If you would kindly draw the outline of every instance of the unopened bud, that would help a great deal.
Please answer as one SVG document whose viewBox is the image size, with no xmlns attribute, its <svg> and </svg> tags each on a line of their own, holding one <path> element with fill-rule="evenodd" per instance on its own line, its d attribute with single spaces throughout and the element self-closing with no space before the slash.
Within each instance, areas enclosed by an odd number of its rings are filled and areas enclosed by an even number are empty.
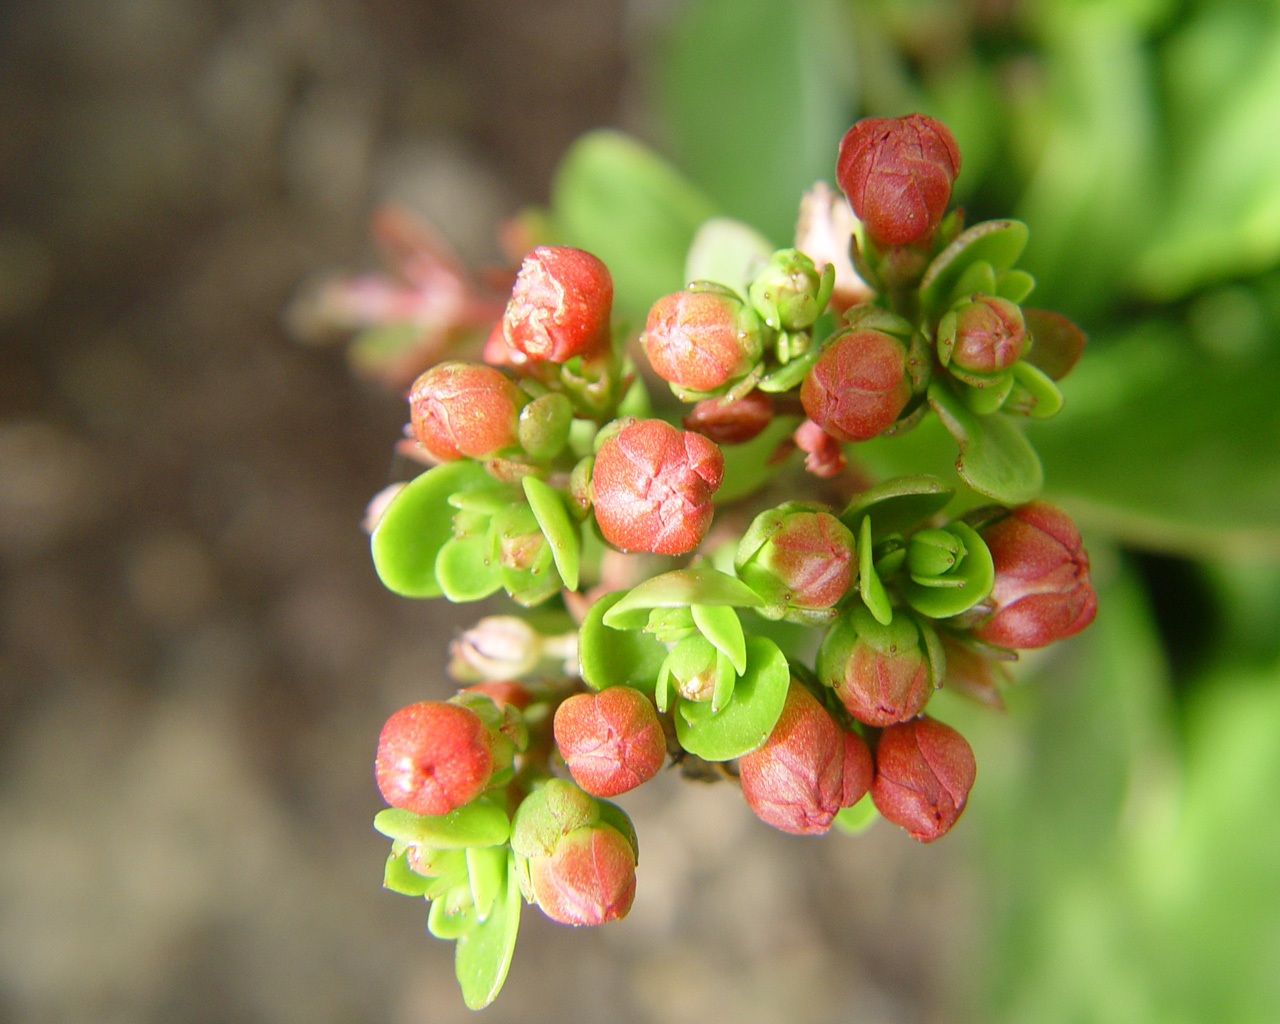
<svg viewBox="0 0 1280 1024">
<path fill-rule="evenodd" d="M 524 397 L 514 383 L 493 367 L 451 360 L 438 364 L 415 380 L 409 395 L 412 430 L 419 443 L 436 460 L 449 461 L 464 457 L 482 459 L 499 450 L 516 444 L 518 416 Z"/>
<path fill-rule="evenodd" d="M 588 356 L 608 347 L 613 285 L 608 269 L 597 257 L 580 249 L 544 246 L 533 249 L 524 259 L 503 320 L 504 335 L 509 345 L 531 359 L 562 363 L 577 355 Z"/>
<path fill-rule="evenodd" d="M 699 434 L 681 431 L 660 420 L 641 420 L 623 428 L 600 445 L 592 471 L 593 510 L 605 540 L 623 550 L 682 555 L 698 546 L 713 519 L 712 495 L 721 483 L 725 463 L 717 445 Z"/>
<path fill-rule="evenodd" d="M 423 815 L 442 815 L 473 800 L 485 790 L 493 773 L 492 740 L 484 722 L 474 711 L 451 703 L 425 700 L 401 709 L 389 718 L 380 734 L 375 769 L 378 788 L 389 805 Z"/>
<path fill-rule="evenodd" d="M 699 401 L 683 419 L 683 427 L 700 434 L 720 445 L 731 445 L 744 443 L 759 435 L 773 419 L 773 403 L 768 394 L 757 389 L 740 398 L 720 397 Z"/>
<path fill-rule="evenodd" d="M 796 249 L 784 249 L 775 253 L 749 286 L 749 297 L 755 309 L 770 327 L 776 330 L 795 331 L 809 328 L 824 310 L 831 296 L 835 281 L 835 268 L 819 270 L 811 258 Z"/>
<path fill-rule="evenodd" d="M 801 401 L 806 414 L 828 434 L 841 441 L 868 440 L 879 435 L 895 421 L 912 395 L 912 382 L 907 370 L 907 348 L 898 338 L 878 330 L 848 330 L 834 336 L 807 375 L 801 389 Z"/>
<path fill-rule="evenodd" d="M 802 503 L 788 503 L 762 513 L 751 523 L 739 546 L 736 562 L 736 573 L 766 601 L 764 612 L 789 609 L 815 610 L 832 608 L 848 591 L 853 575 L 854 538 L 851 532 L 832 514 Z"/>
<path fill-rule="evenodd" d="M 529 876 L 534 900 L 547 916 L 556 922 L 574 926 L 597 925 L 625 917 L 633 903 L 636 885 L 634 849 L 623 835 L 607 824 L 600 823 L 590 827 L 580 828 L 564 836 L 551 855 L 529 860 Z"/>
<path fill-rule="evenodd" d="M 878 811 L 888 820 L 906 829 L 912 837 L 922 842 L 930 842 L 944 835 L 955 823 L 963 811 L 976 776 L 976 764 L 971 747 L 957 731 L 931 718 L 924 717 L 885 728 L 880 736 L 875 755 L 875 776 L 871 789 L 872 799 Z"/>
<path fill-rule="evenodd" d="M 452 642 L 450 648 L 452 659 L 449 672 L 456 678 L 479 678 L 489 680 L 498 680 L 522 677 L 532 672 L 541 659 L 543 651 L 543 637 L 524 620 L 514 616 L 491 616 L 482 619 Z"/>
<path fill-rule="evenodd" d="M 938 120 L 917 113 L 898 118 L 867 118 L 854 125 L 841 141 L 835 175 L 871 240 L 882 246 L 904 245 L 924 240 L 934 232 L 946 212 L 952 185 L 960 169 L 960 153 L 952 133 Z"/>
<path fill-rule="evenodd" d="M 1091 623 L 1096 613 L 1097 597 L 1089 577 L 1090 561 L 1077 529 L 1066 513 L 1046 502 L 1037 501 L 1012 509 L 1008 515 L 979 532 L 992 554 L 996 579 L 989 598 L 995 613 L 973 630 L 973 636 L 986 643 L 1013 649 L 1037 648 L 1076 634 Z"/>
<path fill-rule="evenodd" d="M 689 289 L 664 296 L 651 307 L 641 340 L 655 373 L 671 383 L 692 392 L 713 392 L 746 375 L 760 358 L 763 347 L 759 317 L 734 292 L 717 287 L 707 287 L 701 290 Z"/>
<path fill-rule="evenodd" d="M 556 744 L 575 782 L 588 793 L 601 797 L 611 797 L 635 788 L 654 776 L 665 761 L 666 741 L 653 704 L 643 693 L 631 687 L 618 685 L 593 694 L 576 694 L 561 703 L 554 717 L 554 732 Z"/>
<path fill-rule="evenodd" d="M 938 326 L 938 348 L 940 361 L 967 382 L 981 386 L 1013 365 L 1022 355 L 1026 339 L 1025 325 L 1021 310 L 1016 304 L 1004 299 L 979 293 L 972 296 L 971 300 L 945 314 Z M 969 380 L 970 375 L 978 379 Z"/>
<path fill-rule="evenodd" d="M 835 622 L 824 637 L 817 658 L 817 674 L 824 685 L 833 687 L 850 714 L 869 725 L 880 727 L 911 718 L 921 712 L 935 688 L 936 681 L 923 645 L 919 628 L 909 615 L 898 611 L 888 626 L 880 624 L 860 602 Z"/>
</svg>

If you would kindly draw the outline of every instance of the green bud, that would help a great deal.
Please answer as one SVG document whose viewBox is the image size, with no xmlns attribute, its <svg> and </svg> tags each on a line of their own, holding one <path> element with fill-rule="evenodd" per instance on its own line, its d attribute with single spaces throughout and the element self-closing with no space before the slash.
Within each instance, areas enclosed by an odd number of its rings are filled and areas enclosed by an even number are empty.
<svg viewBox="0 0 1280 1024">
<path fill-rule="evenodd" d="M 954 533 L 941 529 L 927 529 L 919 532 L 911 538 L 907 548 L 906 562 L 910 575 L 919 582 L 926 585 L 953 570 L 963 559 L 966 552 L 963 542 Z"/>
<path fill-rule="evenodd" d="M 572 403 L 564 394 L 552 392 L 535 399 L 522 409 L 518 422 L 518 436 L 521 446 L 534 458 L 551 458 L 560 452 L 566 444 L 573 415 Z"/>
<path fill-rule="evenodd" d="M 755 309 L 769 326 L 776 330 L 795 331 L 804 329 L 813 324 L 829 302 L 835 284 L 835 270 L 831 264 L 818 271 L 812 259 L 794 248 L 776 251 L 749 286 L 749 297 Z"/>
<path fill-rule="evenodd" d="M 573 783 L 560 779 L 550 778 L 523 800 L 517 810 L 512 824 L 511 845 L 517 855 L 525 858 L 551 855 L 561 837 L 579 828 L 591 826 L 600 819 L 598 802 Z"/>
</svg>

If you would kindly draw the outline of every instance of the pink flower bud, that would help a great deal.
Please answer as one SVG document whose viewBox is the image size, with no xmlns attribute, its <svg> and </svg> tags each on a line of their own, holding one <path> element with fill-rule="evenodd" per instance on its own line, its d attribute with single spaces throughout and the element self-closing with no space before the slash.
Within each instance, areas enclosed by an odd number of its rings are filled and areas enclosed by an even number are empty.
<svg viewBox="0 0 1280 1024">
<path fill-rule="evenodd" d="M 912 837 L 922 842 L 930 842 L 944 835 L 961 815 L 976 775 L 975 759 L 970 746 L 957 731 L 931 718 L 924 717 L 885 728 L 880 736 L 875 755 L 875 776 L 871 789 L 873 803 L 884 817 L 907 830 Z"/>
<path fill-rule="evenodd" d="M 996 579 L 989 600 L 996 607 L 992 616 L 973 630 L 976 639 L 998 646 L 1017 649 L 1037 648 L 1076 634 L 1093 622 L 1098 599 L 1089 579 L 1089 558 L 1077 529 L 1065 512 L 1045 502 L 1037 501 L 1015 508 L 1005 517 L 979 532 L 992 553 Z"/>
<path fill-rule="evenodd" d="M 755 389 L 741 398 L 733 399 L 723 397 L 699 401 L 683 419 L 683 426 L 706 437 L 720 445 L 742 444 L 757 436 L 769 425 L 773 417 L 773 405 L 769 394 Z"/>
<path fill-rule="evenodd" d="M 747 374 L 761 356 L 762 342 L 758 317 L 739 297 L 728 291 L 704 290 L 686 290 L 662 297 L 651 307 L 641 340 L 655 373 L 671 383 L 694 392 L 714 391 Z"/>
<path fill-rule="evenodd" d="M 652 778 L 665 762 L 666 741 L 653 704 L 643 693 L 631 687 L 618 685 L 593 694 L 576 694 L 561 703 L 554 717 L 555 742 L 575 782 L 586 792 L 599 797 L 611 797 L 635 788 Z"/>
<path fill-rule="evenodd" d="M 873 291 L 857 274 L 850 257 L 850 242 L 857 223 L 846 199 L 830 189 L 826 183 L 820 181 L 803 194 L 796 230 L 795 247 L 810 257 L 820 271 L 828 264 L 835 267 L 835 285 L 830 304 L 838 313 L 873 297 Z"/>
<path fill-rule="evenodd" d="M 825 833 L 839 809 L 857 802 L 871 786 L 872 764 L 868 749 L 860 737 L 841 729 L 806 687 L 792 679 L 782 713 L 764 745 L 740 758 L 739 771 L 744 797 L 757 817 L 782 831 L 803 835 Z"/>
<path fill-rule="evenodd" d="M 938 331 L 939 354 L 943 362 L 957 370 L 983 376 L 996 375 L 1012 366 L 1022 354 L 1026 338 L 1025 325 L 1020 307 L 1008 300 L 984 294 L 974 294 L 972 299 L 944 317 Z"/>
<path fill-rule="evenodd" d="M 577 355 L 589 356 L 608 346 L 613 285 L 608 268 L 597 257 L 580 249 L 544 246 L 536 248 L 526 256 L 517 277 L 503 321 L 504 336 L 512 348 L 533 359 L 562 363 Z"/>
<path fill-rule="evenodd" d="M 865 329 L 840 333 L 829 343 L 804 380 L 801 390 L 801 401 L 806 414 L 828 434 L 840 441 L 868 440 L 880 434 L 896 420 L 912 395 L 912 385 L 906 366 L 907 349 L 900 340 L 882 331 Z"/>
<path fill-rule="evenodd" d="M 887 627 L 881 624 L 860 603 L 834 623 L 822 641 L 817 660 L 817 673 L 824 685 L 833 687 L 850 714 L 868 725 L 882 727 L 911 718 L 921 712 L 935 688 L 936 681 L 922 645 L 919 629 L 907 614 L 897 613 Z"/>
<path fill-rule="evenodd" d="M 451 703 L 435 701 L 424 701 L 402 708 L 389 718 L 380 734 L 375 769 L 378 788 L 389 805 L 423 815 L 443 815 L 473 800 L 484 791 L 493 773 L 492 741 L 486 726 L 475 712 Z"/>
<path fill-rule="evenodd" d="M 557 922 L 570 925 L 596 925 L 625 917 L 634 901 L 636 853 L 625 837 L 610 825 L 599 823 L 576 829 L 561 837 L 550 856 L 532 857 L 529 862 L 529 878 L 535 901 L 548 917 Z"/>
<path fill-rule="evenodd" d="M 771 606 L 814 610 L 831 608 L 847 593 L 853 576 L 854 539 L 850 531 L 833 515 L 799 503 L 789 503 L 759 514 L 749 527 L 740 545 L 736 562 L 737 574 Z"/>
<path fill-rule="evenodd" d="M 717 445 L 699 434 L 681 431 L 660 420 L 642 420 L 627 426 L 600 445 L 591 473 L 595 516 L 606 541 L 624 550 L 683 555 L 698 546 L 713 518 L 712 495 L 720 485 L 725 464 Z"/>
<path fill-rule="evenodd" d="M 923 240 L 932 234 L 944 216 L 950 198 L 951 186 L 960 170 L 960 152 L 952 134 L 941 122 L 918 113 L 896 119 L 867 118 L 854 125 L 841 141 L 835 175 L 871 240 L 882 246 L 903 245 Z"/>
<path fill-rule="evenodd" d="M 792 439 L 797 448 L 805 453 L 805 468 L 807 472 L 824 479 L 835 476 L 845 469 L 847 462 L 838 440 L 827 433 L 811 419 L 807 419 L 794 431 Z"/>
<path fill-rule="evenodd" d="M 518 415 L 524 397 L 514 383 L 493 367 L 457 361 L 446 361 L 430 369 L 415 381 L 409 395 L 412 430 L 417 440 L 430 455 L 439 461 L 451 461 L 462 457 L 483 458 L 517 442 Z"/>
</svg>

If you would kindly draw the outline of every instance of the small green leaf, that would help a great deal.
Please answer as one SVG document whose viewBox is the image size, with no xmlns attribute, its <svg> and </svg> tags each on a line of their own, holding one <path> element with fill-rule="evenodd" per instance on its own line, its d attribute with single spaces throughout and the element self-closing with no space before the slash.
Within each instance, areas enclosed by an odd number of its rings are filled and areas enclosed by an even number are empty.
<svg viewBox="0 0 1280 1024">
<path fill-rule="evenodd" d="M 1019 269 L 1012 269 L 1007 271 L 999 277 L 994 295 L 1015 303 L 1021 303 L 1033 290 L 1035 286 L 1035 279 L 1031 274 Z"/>
<path fill-rule="evenodd" d="M 992 379 L 981 379 L 973 375 L 954 374 L 962 381 L 956 385 L 956 389 L 972 413 L 981 416 L 988 416 L 997 412 L 1013 390 L 1014 376 L 1011 371 L 1007 370 Z"/>
<path fill-rule="evenodd" d="M 731 699 L 735 689 L 737 674 L 731 661 L 723 651 L 717 650 L 716 655 L 716 677 L 711 702 L 711 709 L 713 713 L 720 711 Z"/>
<path fill-rule="evenodd" d="M 502 581 L 499 564 L 492 556 L 492 544 L 489 535 L 476 533 L 463 538 L 453 537 L 444 543 L 436 557 L 435 576 L 447 600 L 458 603 L 480 600 L 501 589 Z"/>
<path fill-rule="evenodd" d="M 410 844 L 443 849 L 460 849 L 468 847 L 489 846 L 505 843 L 510 833 L 510 824 L 506 814 L 499 806 L 482 797 L 441 816 L 416 815 L 406 809 L 394 808 L 383 809 L 375 816 L 374 825 L 376 830 L 390 838 Z"/>
<path fill-rule="evenodd" d="M 492 484 L 492 480 L 479 464 L 470 460 L 459 460 L 439 466 L 420 475 L 408 484 L 393 499 L 372 531 L 371 544 L 374 566 L 382 582 L 392 591 L 403 596 L 424 598 L 441 596 L 442 590 L 435 578 L 435 563 L 439 551 L 452 535 L 452 508 L 448 500 L 457 492 L 474 490 Z"/>
<path fill-rule="evenodd" d="M 952 289 L 948 305 L 967 298 L 975 293 L 994 294 L 997 284 L 996 270 L 987 260 L 978 260 L 965 267 Z"/>
<path fill-rule="evenodd" d="M 892 610 L 887 593 L 874 567 L 871 516 L 865 516 L 862 520 L 859 529 L 858 553 L 859 557 L 859 582 L 860 594 L 864 603 L 878 622 L 887 626 L 892 619 Z"/>
<path fill-rule="evenodd" d="M 435 878 L 417 874 L 407 865 L 407 850 L 402 850 L 398 853 L 393 852 L 387 859 L 384 871 L 383 887 L 400 894 L 432 898 L 430 894 L 433 887 L 439 880 Z"/>
<path fill-rule="evenodd" d="M 714 569 L 704 567 L 700 568 L 676 570 L 653 577 L 634 588 L 604 614 L 603 622 L 607 627 L 626 621 L 623 614 L 638 609 L 690 606 L 694 604 L 737 607 L 756 607 L 763 604 L 762 599 L 744 583 L 732 576 Z"/>
<path fill-rule="evenodd" d="M 934 381 L 928 388 L 929 402 L 961 448 L 956 467 L 962 478 L 974 489 L 1006 505 L 1016 505 L 1032 500 L 1043 487 L 1043 470 L 1037 453 L 1013 422 L 1002 414 L 983 417 L 977 416 L 942 381 Z"/>
<path fill-rule="evenodd" d="M 772 641 L 760 636 L 747 637 L 747 669 L 735 685 L 732 699 L 719 712 L 713 712 L 709 702 L 693 702 L 681 698 L 678 702 L 680 713 L 674 716 L 679 743 L 689 752 L 710 761 L 723 761 L 738 757 L 759 747 L 768 737 L 781 713 L 789 683 L 790 673 L 786 658 Z"/>
<path fill-rule="evenodd" d="M 455 940 L 466 934 L 480 924 L 471 895 L 470 887 L 465 881 L 457 885 L 432 902 L 428 918 L 428 931 L 435 937 L 442 940 Z"/>
<path fill-rule="evenodd" d="M 465 851 L 469 886 L 479 921 L 487 920 L 496 899 L 501 893 L 507 876 L 509 850 L 506 845 L 485 847 L 469 847 Z"/>
<path fill-rule="evenodd" d="M 614 629 L 603 625 L 604 615 L 625 596 L 623 592 L 613 592 L 602 597 L 591 606 L 579 629 L 578 651 L 581 677 L 596 690 L 615 685 L 628 685 L 644 690 L 652 689 L 668 653 L 668 649 L 649 634 L 636 629 Z"/>
<path fill-rule="evenodd" d="M 745 671 L 746 658 L 745 637 L 738 613 L 730 606 L 691 605 L 692 618 L 700 633 L 727 656 L 736 672 L 740 674 Z"/>
<path fill-rule="evenodd" d="M 1057 414 L 1063 406 L 1063 396 L 1051 378 L 1040 369 L 1025 361 L 1020 360 L 1011 368 L 1015 386 L 1010 400 L 1005 406 L 1009 411 L 1023 413 L 1037 419 L 1047 419 Z"/>
<path fill-rule="evenodd" d="M 701 280 L 722 283 L 744 296 L 749 279 L 768 259 L 775 247 L 750 225 L 736 219 L 725 217 L 714 217 L 704 222 L 699 228 L 689 249 L 685 265 L 684 279 L 686 283 Z"/>
<path fill-rule="evenodd" d="M 880 817 L 868 792 L 853 806 L 843 808 L 837 812 L 833 823 L 838 830 L 847 835 L 858 835 L 867 830 Z"/>
<path fill-rule="evenodd" d="M 921 301 L 932 320 L 936 321 L 949 307 L 954 290 L 969 267 L 981 261 L 990 264 L 997 275 L 1011 269 L 1025 247 L 1028 236 L 1027 225 L 1015 220 L 994 220 L 976 224 L 964 231 L 934 259 L 926 270 L 920 286 Z"/>
<path fill-rule="evenodd" d="M 487 1006 L 497 997 L 507 976 L 515 946 L 521 909 L 521 902 L 514 855 L 508 854 L 504 883 L 495 898 L 492 912 L 485 920 L 458 939 L 455 956 L 455 972 L 466 1006 L 477 1011 Z"/>
<path fill-rule="evenodd" d="M 529 475 L 524 477 L 522 483 L 527 498 L 539 525 L 550 546 L 556 567 L 565 586 L 570 590 L 577 590 L 579 581 L 580 545 L 578 531 L 570 518 L 560 493 L 538 478 Z"/>
<path fill-rule="evenodd" d="M 823 348 L 819 345 L 813 344 L 808 352 L 790 360 L 786 364 L 760 379 L 757 385 L 758 389 L 767 393 L 781 393 L 800 385 L 820 356 Z"/>
<path fill-rule="evenodd" d="M 887 535 L 904 533 L 943 510 L 956 492 L 940 479 L 929 474 L 892 477 L 859 493 L 839 517 L 846 527 L 856 530 L 864 517 L 871 515 L 873 519 L 872 540 L 877 542 Z"/>
</svg>

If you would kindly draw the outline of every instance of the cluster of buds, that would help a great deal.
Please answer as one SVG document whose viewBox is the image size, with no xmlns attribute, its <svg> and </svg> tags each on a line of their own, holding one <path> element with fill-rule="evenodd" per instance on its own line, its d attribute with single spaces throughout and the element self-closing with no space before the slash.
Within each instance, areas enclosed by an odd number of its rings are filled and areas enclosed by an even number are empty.
<svg viewBox="0 0 1280 1024">
<path fill-rule="evenodd" d="M 996 704 L 1002 664 L 1086 628 L 1098 604 L 1080 534 L 1065 512 L 1036 499 L 1041 471 L 1017 418 L 1052 415 L 1062 403 L 1055 384 L 1079 358 L 1084 336 L 1062 316 L 1021 306 L 1034 282 L 1015 267 L 1027 230 L 1012 220 L 964 227 L 959 212 L 947 212 L 961 157 L 949 130 L 933 118 L 916 115 L 859 122 L 841 142 L 835 175 L 849 202 L 823 186 L 806 197 L 795 247 L 770 253 L 751 230 L 709 221 L 716 261 L 691 265 L 689 285 L 655 301 L 635 339 L 612 323 L 613 279 L 602 261 L 580 249 L 545 244 L 527 252 L 479 363 L 449 359 L 423 372 L 409 390 L 409 451 L 433 466 L 380 504 L 371 535 L 375 566 L 387 586 L 404 595 L 474 601 L 502 591 L 537 614 L 487 617 L 454 641 L 449 672 L 470 686 L 448 701 L 423 701 L 392 714 L 379 741 L 375 777 L 389 808 L 375 822 L 392 841 L 386 886 L 431 900 L 430 931 L 458 942 L 458 973 L 469 1006 L 492 1000 L 508 967 L 522 898 L 559 923 L 593 926 L 625 916 L 635 896 L 638 841 L 628 815 L 611 801 L 652 780 L 669 761 L 687 774 L 738 780 L 748 807 L 766 824 L 799 836 L 858 829 L 880 816 L 923 843 L 943 837 L 963 814 L 977 775 L 974 752 L 931 700 L 944 685 Z M 956 466 L 969 492 L 922 473 L 873 482 L 860 471 L 856 444 L 905 431 L 933 412 L 961 446 Z M 626 348 L 629 339 L 686 410 L 658 410 Z M 809 474 L 832 481 L 801 493 L 802 472 L 770 495 L 767 486 L 790 469 L 798 448 Z"/>
</svg>

